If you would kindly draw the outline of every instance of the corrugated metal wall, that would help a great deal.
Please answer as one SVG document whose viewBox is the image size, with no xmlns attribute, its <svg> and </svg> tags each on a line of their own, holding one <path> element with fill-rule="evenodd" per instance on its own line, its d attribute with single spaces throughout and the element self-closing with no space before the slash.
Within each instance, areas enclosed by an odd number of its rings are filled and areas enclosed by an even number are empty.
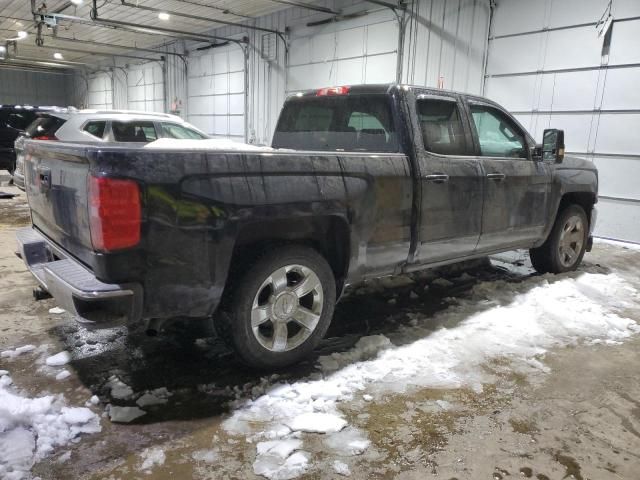
<svg viewBox="0 0 640 480">
<path fill-rule="evenodd" d="M 71 104 L 71 93 L 72 75 L 66 74 L 24 70 L 2 67 L 0 71 L 0 104 L 20 104 L 65 106 Z"/>
<path fill-rule="evenodd" d="M 487 70 L 486 94 L 513 111 L 539 142 L 546 127 L 564 128 L 567 150 L 595 162 L 600 172 L 600 212 L 596 234 L 605 237 L 640 242 L 640 189 L 636 186 L 640 175 L 640 149 L 635 132 L 640 131 L 640 21 L 640 2 L 632 0 L 614 0 L 612 13 L 615 20 L 609 48 L 603 48 L 604 39 L 598 37 L 595 25 L 609 5 L 609 0 L 504 0 L 498 3 L 492 27 Z"/>
<path fill-rule="evenodd" d="M 187 65 L 176 57 L 168 56 L 164 73 L 166 109 L 178 103 L 181 115 L 211 134 L 269 145 L 284 98 L 290 91 L 340 84 L 375 83 L 394 82 L 398 76 L 399 19 L 389 8 L 358 0 L 328 0 L 315 3 L 343 12 L 337 22 L 332 15 L 295 7 L 256 19 L 252 25 L 288 33 L 288 53 L 283 41 L 271 34 L 241 27 L 225 27 L 211 31 L 217 35 L 236 38 L 248 37 L 247 66 L 241 66 L 239 47 L 220 47 L 202 53 L 195 50 L 196 45 L 191 45 Z M 401 81 L 477 93 L 482 91 L 483 68 L 488 34 L 489 0 L 416 0 L 407 14 Z M 121 74 L 115 69 L 113 103 L 118 103 L 121 88 L 128 89 L 127 108 L 148 108 L 151 104 L 131 89 L 139 89 L 140 74 L 131 72 L 143 67 L 128 67 L 125 87 L 117 80 Z M 99 85 L 94 86 L 90 78 L 90 93 L 102 92 L 108 99 L 108 82 L 96 79 Z M 153 108 L 158 109 L 159 86 L 156 76 L 152 74 L 153 82 L 157 87 L 152 100 Z M 272 57 L 264 58 L 262 46 L 271 39 Z M 184 45 L 177 43 L 170 47 L 182 53 Z M 152 93 L 145 76 L 145 93 Z M 313 22 L 324 22 L 316 26 L 307 25 Z M 236 49 L 231 58 L 227 52 Z M 246 99 L 237 98 L 244 93 Z"/>
</svg>

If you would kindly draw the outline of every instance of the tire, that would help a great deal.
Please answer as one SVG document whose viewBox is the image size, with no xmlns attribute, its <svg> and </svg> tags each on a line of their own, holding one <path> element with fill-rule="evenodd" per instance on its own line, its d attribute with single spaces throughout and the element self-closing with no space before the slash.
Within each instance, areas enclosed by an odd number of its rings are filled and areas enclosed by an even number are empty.
<svg viewBox="0 0 640 480">
<path fill-rule="evenodd" d="M 280 368 L 291 365 L 310 355 L 327 331 L 333 315 L 336 298 L 336 289 L 334 275 L 326 260 L 315 250 L 302 246 L 282 246 L 270 251 L 259 259 L 241 275 L 237 276 L 231 287 L 230 300 L 227 305 L 223 305 L 221 314 L 216 320 L 216 328 L 223 338 L 236 352 L 243 362 L 252 367 L 264 369 Z"/>
<path fill-rule="evenodd" d="M 540 273 L 562 273 L 576 270 L 583 258 L 587 244 L 589 228 L 589 221 L 583 208 L 576 204 L 565 207 L 558 215 L 556 221 L 548 238 L 542 246 L 530 250 L 530 256 L 533 267 Z"/>
</svg>

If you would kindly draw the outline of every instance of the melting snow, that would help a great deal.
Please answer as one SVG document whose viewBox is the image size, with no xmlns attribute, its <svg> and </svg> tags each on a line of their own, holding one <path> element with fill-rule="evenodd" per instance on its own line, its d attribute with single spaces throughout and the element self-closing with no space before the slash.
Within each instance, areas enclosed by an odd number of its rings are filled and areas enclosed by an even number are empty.
<svg viewBox="0 0 640 480">
<path fill-rule="evenodd" d="M 55 355 L 48 357 L 45 362 L 49 366 L 61 366 L 65 365 L 71 361 L 71 356 L 67 351 L 63 351 Z"/>
<path fill-rule="evenodd" d="M 237 409 L 223 425 L 230 433 L 243 434 L 254 433 L 254 438 L 282 438 L 287 441 L 298 435 L 295 431 L 332 431 L 324 440 L 334 450 L 350 454 L 362 453 L 368 446 L 367 438 L 355 439 L 356 433 L 350 428 L 340 431 L 347 423 L 340 417 L 338 402 L 352 400 L 356 393 L 366 389 L 378 392 L 399 392 L 411 387 L 452 388 L 469 387 L 481 392 L 484 382 L 492 380 L 481 366 L 493 358 L 503 357 L 510 359 L 514 368 L 526 371 L 547 369 L 539 360 L 549 349 L 584 342 L 619 342 L 640 331 L 640 325 L 618 314 L 631 305 L 640 305 L 639 293 L 619 276 L 585 273 L 573 278 L 548 276 L 531 278 L 519 283 L 502 281 L 481 283 L 475 286 L 470 297 L 433 316 L 419 316 L 415 326 L 402 327 L 389 338 L 381 335 L 362 338 L 352 350 L 318 359 L 324 378 L 271 385 L 263 396 L 236 404 Z M 301 475 L 308 467 L 308 453 L 296 457 L 295 468 L 286 467 L 293 454 L 282 464 L 261 452 L 254 465 L 255 473 L 271 478 L 291 478 L 298 467 Z M 335 428 L 326 428 L 332 421 Z M 445 403 L 440 408 L 449 408 Z"/>
<path fill-rule="evenodd" d="M 163 450 L 159 448 L 148 448 L 143 451 L 140 455 L 142 462 L 139 467 L 139 470 L 145 471 L 149 471 L 156 466 L 163 465 L 166 459 L 165 454 Z"/>
<path fill-rule="evenodd" d="M 65 310 L 59 307 L 54 307 L 50 309 L 49 308 L 49 313 L 52 314 L 60 314 L 65 313 Z"/>
<path fill-rule="evenodd" d="M 112 398 L 121 400 L 126 399 L 130 397 L 134 394 L 133 389 L 119 379 L 117 376 L 113 375 L 108 379 L 107 386 L 110 390 L 110 394 Z"/>
<path fill-rule="evenodd" d="M 333 466 L 334 472 L 340 475 L 345 476 L 350 476 L 351 473 L 348 465 L 343 462 L 337 460 L 333 462 Z"/>
<path fill-rule="evenodd" d="M 33 345 L 25 345 L 12 350 L 7 350 L 0 353 L 0 358 L 7 358 L 11 359 L 16 357 L 24 353 L 31 352 L 37 348 Z"/>
<path fill-rule="evenodd" d="M 65 369 L 58 373 L 55 378 L 60 381 L 61 380 L 63 380 L 71 376 L 71 373 L 67 370 Z"/>
<path fill-rule="evenodd" d="M 115 423 L 129 423 L 134 420 L 146 414 L 146 412 L 137 407 L 123 406 L 125 407 L 110 405 L 108 409 L 108 413 L 111 421 Z"/>
<path fill-rule="evenodd" d="M 10 377 L 5 374 L 0 377 L 0 478 L 17 480 L 29 477 L 29 471 L 34 464 L 52 452 L 54 448 L 65 445 L 77 438 L 81 433 L 98 433 L 101 429 L 99 417 L 86 407 L 66 407 L 63 395 L 52 395 L 36 398 L 23 397 L 10 388 L 12 382 Z"/>
<path fill-rule="evenodd" d="M 146 144 L 143 148 L 154 149 L 167 149 L 190 150 L 208 150 L 231 151 L 258 152 L 275 152 L 276 150 L 270 147 L 262 147 L 236 142 L 226 139 L 205 139 L 201 140 L 161 138 L 153 142 Z"/>
</svg>

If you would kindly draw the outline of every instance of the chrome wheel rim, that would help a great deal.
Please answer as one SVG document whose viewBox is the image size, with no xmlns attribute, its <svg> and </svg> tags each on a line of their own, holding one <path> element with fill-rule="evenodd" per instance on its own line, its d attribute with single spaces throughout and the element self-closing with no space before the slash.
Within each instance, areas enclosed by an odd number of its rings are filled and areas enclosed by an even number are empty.
<svg viewBox="0 0 640 480">
<path fill-rule="evenodd" d="M 564 267 L 572 267 L 577 261 L 582 250 L 584 242 L 584 221 L 578 216 L 571 216 L 566 222 L 561 232 L 558 250 L 558 254 L 560 262 Z"/>
<path fill-rule="evenodd" d="M 311 336 L 317 327 L 322 312 L 324 295 L 321 283 L 316 273 L 308 267 L 301 265 L 287 265 L 271 273 L 263 282 L 255 295 L 251 311 L 251 327 L 256 340 L 266 349 L 272 352 L 284 352 L 289 351 L 301 345 Z"/>
</svg>

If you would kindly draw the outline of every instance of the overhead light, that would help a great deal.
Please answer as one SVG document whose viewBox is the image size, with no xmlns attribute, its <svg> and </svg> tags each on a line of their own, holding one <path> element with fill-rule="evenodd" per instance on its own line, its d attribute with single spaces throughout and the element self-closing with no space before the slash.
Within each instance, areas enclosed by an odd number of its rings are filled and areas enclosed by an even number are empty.
<svg viewBox="0 0 640 480">
<path fill-rule="evenodd" d="M 6 47 L 2 45 L 0 45 L 0 53 L 2 53 L 6 52 Z"/>
<path fill-rule="evenodd" d="M 54 58 L 58 60 L 63 60 L 63 55 L 59 52 L 55 52 L 53 55 Z"/>
<path fill-rule="evenodd" d="M 71 4 L 72 3 L 76 5 L 81 5 L 83 2 L 83 0 L 71 0 Z"/>
<path fill-rule="evenodd" d="M 160 20 L 167 21 L 170 19 L 170 15 L 169 14 L 164 12 L 160 12 L 158 15 L 158 17 Z"/>
<path fill-rule="evenodd" d="M 28 35 L 29 34 L 25 31 L 18 31 L 17 34 L 17 38 L 19 39 L 23 39 L 27 37 Z"/>
</svg>

